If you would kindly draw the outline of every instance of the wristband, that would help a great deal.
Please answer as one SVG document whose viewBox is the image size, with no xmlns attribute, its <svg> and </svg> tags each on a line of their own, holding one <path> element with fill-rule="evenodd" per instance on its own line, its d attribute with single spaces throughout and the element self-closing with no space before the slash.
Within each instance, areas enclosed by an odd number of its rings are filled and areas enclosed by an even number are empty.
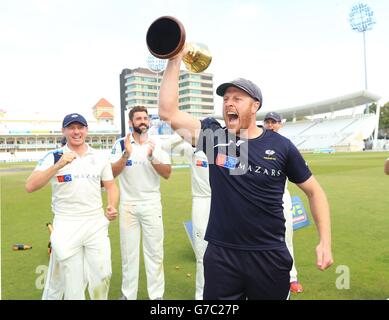
<svg viewBox="0 0 389 320">
<path fill-rule="evenodd" d="M 153 161 L 155 158 L 152 154 L 151 156 L 147 156 L 147 158 L 149 161 Z"/>
</svg>

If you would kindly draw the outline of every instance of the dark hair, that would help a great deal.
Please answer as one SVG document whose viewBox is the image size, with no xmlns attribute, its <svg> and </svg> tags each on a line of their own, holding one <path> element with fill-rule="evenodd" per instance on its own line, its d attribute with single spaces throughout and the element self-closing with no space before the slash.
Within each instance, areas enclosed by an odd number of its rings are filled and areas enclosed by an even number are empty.
<svg viewBox="0 0 389 320">
<path fill-rule="evenodd" d="M 148 112 L 146 107 L 142 106 L 135 106 L 130 110 L 129 114 L 129 118 L 132 122 L 135 112 L 145 112 L 148 116 Z"/>
</svg>

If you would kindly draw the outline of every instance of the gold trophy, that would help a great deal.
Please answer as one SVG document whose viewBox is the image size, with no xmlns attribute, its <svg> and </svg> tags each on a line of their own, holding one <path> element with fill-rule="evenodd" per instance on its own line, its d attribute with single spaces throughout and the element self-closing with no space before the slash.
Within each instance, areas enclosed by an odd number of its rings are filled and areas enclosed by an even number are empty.
<svg viewBox="0 0 389 320">
<path fill-rule="evenodd" d="M 204 71 L 209 65 L 211 63 L 212 57 L 206 45 L 199 43 L 185 43 L 186 35 L 183 24 L 175 18 L 170 16 L 162 16 L 154 21 L 150 26 L 147 32 L 146 39 L 147 45 L 149 50 L 152 55 L 160 59 L 168 59 L 177 55 L 186 45 L 189 50 L 188 54 L 183 57 L 183 61 L 187 69 L 192 72 L 198 73 Z"/>
</svg>

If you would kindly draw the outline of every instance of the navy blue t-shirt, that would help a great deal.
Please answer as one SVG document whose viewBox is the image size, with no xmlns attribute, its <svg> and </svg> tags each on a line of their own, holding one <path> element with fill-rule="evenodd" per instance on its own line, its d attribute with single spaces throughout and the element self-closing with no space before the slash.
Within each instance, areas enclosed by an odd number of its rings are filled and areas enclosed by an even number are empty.
<svg viewBox="0 0 389 320">
<path fill-rule="evenodd" d="M 201 121 L 201 132 L 198 143 L 197 148 L 205 152 L 209 162 L 209 176 L 212 193 L 210 215 L 205 238 L 208 242 L 225 247 L 244 250 L 263 250 L 276 249 L 285 247 L 285 223 L 282 198 L 284 193 L 286 178 L 295 183 L 303 183 L 312 175 L 305 161 L 298 150 L 290 140 L 270 130 L 265 130 L 261 136 L 253 139 L 242 139 L 230 133 L 213 118 L 208 118 Z"/>
</svg>

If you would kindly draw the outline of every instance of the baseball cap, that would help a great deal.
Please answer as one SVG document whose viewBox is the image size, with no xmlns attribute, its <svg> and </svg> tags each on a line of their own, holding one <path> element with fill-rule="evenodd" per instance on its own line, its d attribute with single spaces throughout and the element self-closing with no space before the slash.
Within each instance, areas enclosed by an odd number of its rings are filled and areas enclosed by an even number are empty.
<svg viewBox="0 0 389 320">
<path fill-rule="evenodd" d="M 265 115 L 264 120 L 265 121 L 269 119 L 271 119 L 277 122 L 282 122 L 282 116 L 276 112 L 270 112 Z"/>
<path fill-rule="evenodd" d="M 87 127 L 88 125 L 86 119 L 81 115 L 77 113 L 74 113 L 66 115 L 63 121 L 62 127 L 64 128 L 75 122 L 81 123 L 83 126 Z"/>
<path fill-rule="evenodd" d="M 262 107 L 262 94 L 260 88 L 255 84 L 251 81 L 243 78 L 238 78 L 228 82 L 224 83 L 218 86 L 217 90 L 216 88 L 216 93 L 220 96 L 224 96 L 224 94 L 227 89 L 228 88 L 232 86 L 240 89 L 244 91 L 249 94 L 252 98 L 260 102 L 260 103 Z"/>
</svg>

